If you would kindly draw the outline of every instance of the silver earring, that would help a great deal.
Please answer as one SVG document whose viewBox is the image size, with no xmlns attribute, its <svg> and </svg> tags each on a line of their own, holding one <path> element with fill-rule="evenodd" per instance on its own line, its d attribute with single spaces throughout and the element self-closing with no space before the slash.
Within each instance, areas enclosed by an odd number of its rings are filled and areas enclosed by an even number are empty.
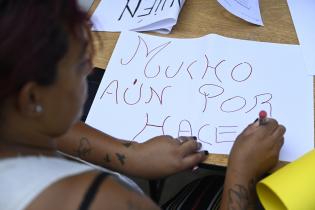
<svg viewBox="0 0 315 210">
<path fill-rule="evenodd" d="M 40 105 L 36 105 L 35 108 L 35 112 L 40 113 L 43 111 L 43 107 Z"/>
</svg>

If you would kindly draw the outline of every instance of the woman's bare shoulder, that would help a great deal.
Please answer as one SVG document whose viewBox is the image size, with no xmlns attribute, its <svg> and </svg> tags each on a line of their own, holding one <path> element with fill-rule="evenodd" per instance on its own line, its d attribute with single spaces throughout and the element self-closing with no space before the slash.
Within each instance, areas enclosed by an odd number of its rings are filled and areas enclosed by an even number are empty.
<svg viewBox="0 0 315 210">
<path fill-rule="evenodd" d="M 39 210 L 37 209 L 53 210 L 57 209 L 64 210 L 79 209 L 89 188 L 100 172 L 88 172 L 65 178 L 55 183 L 47 188 L 30 204 L 26 210 Z M 141 209 L 150 210 L 156 210 L 160 208 L 150 200 L 151 199 L 127 186 L 118 179 L 112 176 L 107 176 L 99 185 L 99 187 L 90 205 L 89 210 L 105 210 L 109 209 L 132 210 L 143 210 Z"/>
</svg>

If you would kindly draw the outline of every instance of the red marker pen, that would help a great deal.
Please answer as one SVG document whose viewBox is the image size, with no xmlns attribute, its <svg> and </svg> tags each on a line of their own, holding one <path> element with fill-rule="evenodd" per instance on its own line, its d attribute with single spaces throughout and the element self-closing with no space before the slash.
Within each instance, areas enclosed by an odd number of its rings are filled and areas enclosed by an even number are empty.
<svg viewBox="0 0 315 210">
<path fill-rule="evenodd" d="M 259 125 L 265 125 L 267 122 L 267 112 L 263 110 L 259 112 Z"/>
</svg>

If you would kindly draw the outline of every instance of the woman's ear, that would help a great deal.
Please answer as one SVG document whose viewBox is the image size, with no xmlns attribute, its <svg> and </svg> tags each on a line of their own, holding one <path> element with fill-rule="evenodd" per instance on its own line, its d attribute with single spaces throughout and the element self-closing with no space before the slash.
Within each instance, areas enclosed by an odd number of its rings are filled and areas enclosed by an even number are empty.
<svg viewBox="0 0 315 210">
<path fill-rule="evenodd" d="M 43 106 L 41 100 L 44 97 L 42 96 L 43 92 L 40 86 L 33 82 L 29 82 L 23 86 L 17 96 L 17 108 L 20 113 L 25 116 L 30 117 L 37 117 L 42 115 L 43 110 Z"/>
</svg>

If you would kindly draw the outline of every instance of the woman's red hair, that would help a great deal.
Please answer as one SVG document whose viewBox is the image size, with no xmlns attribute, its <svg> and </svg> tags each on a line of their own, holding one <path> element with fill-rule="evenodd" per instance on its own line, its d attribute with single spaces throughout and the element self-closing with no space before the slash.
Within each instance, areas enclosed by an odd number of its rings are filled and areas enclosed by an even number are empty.
<svg viewBox="0 0 315 210">
<path fill-rule="evenodd" d="M 57 64 L 63 58 L 67 51 L 69 46 L 69 36 L 71 35 L 85 42 L 89 42 L 84 34 L 89 34 L 88 39 L 91 39 L 90 32 L 87 23 L 87 14 L 81 11 L 78 6 L 76 0 L 0 0 L 0 106 L 6 98 L 15 93 L 25 84 L 30 81 L 34 81 L 41 85 L 49 85 L 53 83 L 57 75 Z"/>
</svg>

